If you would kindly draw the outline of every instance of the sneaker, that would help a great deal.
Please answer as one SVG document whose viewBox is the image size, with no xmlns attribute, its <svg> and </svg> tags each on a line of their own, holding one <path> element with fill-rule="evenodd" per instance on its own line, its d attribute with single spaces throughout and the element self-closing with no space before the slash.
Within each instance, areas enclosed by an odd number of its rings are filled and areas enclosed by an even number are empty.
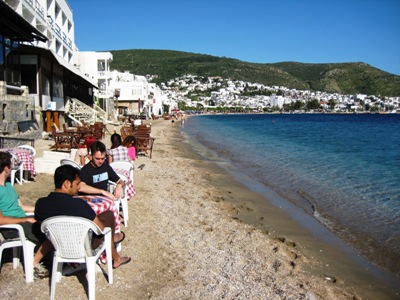
<svg viewBox="0 0 400 300">
<path fill-rule="evenodd" d="M 34 276 L 37 278 L 41 279 L 49 277 L 49 272 L 47 268 L 41 263 L 38 263 L 34 268 Z"/>
</svg>

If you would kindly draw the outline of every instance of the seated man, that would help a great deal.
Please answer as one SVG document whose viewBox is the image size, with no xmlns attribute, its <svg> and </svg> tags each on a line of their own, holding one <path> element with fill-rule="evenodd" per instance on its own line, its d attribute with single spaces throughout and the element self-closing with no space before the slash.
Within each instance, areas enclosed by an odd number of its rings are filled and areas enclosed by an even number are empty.
<svg viewBox="0 0 400 300">
<path fill-rule="evenodd" d="M 90 162 L 85 165 L 81 170 L 80 176 L 82 181 L 80 188 L 80 193 L 91 194 L 100 194 L 108 197 L 114 200 L 116 199 L 120 199 L 123 194 L 123 188 L 125 184 L 123 180 L 119 177 L 110 165 L 106 161 L 106 147 L 101 141 L 97 141 L 90 145 L 91 154 L 91 158 Z M 113 182 L 117 183 L 116 187 L 113 194 L 107 191 L 109 179 Z"/>
<path fill-rule="evenodd" d="M 52 244 L 40 230 L 40 224 L 36 223 L 35 218 L 26 216 L 26 212 L 34 212 L 34 206 L 24 205 L 17 194 L 13 186 L 9 182 L 5 182 L 11 173 L 11 155 L 7 152 L 0 152 L 0 225 L 11 224 L 20 224 L 23 228 L 26 238 L 38 246 L 34 258 L 34 275 L 38 278 L 44 278 L 49 276 L 48 270 L 40 263 L 46 253 L 47 254 L 52 248 Z M 15 238 L 18 237 L 18 232 L 14 229 L 0 229 L 3 236 L 7 239 Z"/>
<path fill-rule="evenodd" d="M 116 243 L 121 242 L 125 237 L 123 233 L 115 234 L 115 219 L 112 211 L 106 211 L 98 215 L 93 211 L 89 204 L 79 198 L 72 197 L 77 194 L 80 188 L 81 181 L 79 175 L 80 170 L 70 165 L 62 165 L 56 169 L 54 176 L 55 190 L 46 197 L 41 198 L 36 202 L 35 209 L 35 219 L 41 222 L 50 217 L 63 215 L 81 217 L 91 220 L 102 230 L 106 227 L 110 227 L 112 231 L 112 240 Z M 121 257 L 116 250 L 114 243 L 112 247 L 113 268 L 117 268 L 122 265 L 130 262 L 131 258 L 129 257 Z M 93 237 L 92 244 L 93 248 L 97 248 L 103 240 L 103 236 Z"/>
</svg>

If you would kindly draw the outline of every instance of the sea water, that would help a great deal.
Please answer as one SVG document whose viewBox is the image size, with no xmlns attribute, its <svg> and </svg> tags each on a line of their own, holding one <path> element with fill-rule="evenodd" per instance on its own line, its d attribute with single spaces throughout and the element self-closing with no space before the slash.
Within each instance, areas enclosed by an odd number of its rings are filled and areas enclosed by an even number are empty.
<svg viewBox="0 0 400 300">
<path fill-rule="evenodd" d="M 400 115 L 390 114 L 243 114 L 239 115 L 203 115 L 190 118 L 181 130 L 191 139 L 207 147 L 221 163 L 226 165 L 234 172 L 241 172 L 272 189 L 307 212 L 328 228 L 353 245 L 369 258 L 374 257 L 388 266 L 398 263 L 400 256 Z"/>
</svg>

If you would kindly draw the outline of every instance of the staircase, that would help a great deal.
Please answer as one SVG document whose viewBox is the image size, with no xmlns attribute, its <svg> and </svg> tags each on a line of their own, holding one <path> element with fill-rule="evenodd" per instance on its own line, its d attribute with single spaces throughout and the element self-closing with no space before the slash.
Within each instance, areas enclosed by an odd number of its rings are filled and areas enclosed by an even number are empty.
<svg viewBox="0 0 400 300">
<path fill-rule="evenodd" d="M 92 124 L 99 121 L 104 123 L 115 124 L 115 122 L 108 120 L 108 116 L 106 112 L 96 105 L 93 108 L 85 104 L 79 100 L 75 98 L 70 98 L 67 102 L 65 109 L 65 111 L 69 118 L 70 118 L 79 125 L 81 126 L 83 121 L 88 124 Z"/>
</svg>

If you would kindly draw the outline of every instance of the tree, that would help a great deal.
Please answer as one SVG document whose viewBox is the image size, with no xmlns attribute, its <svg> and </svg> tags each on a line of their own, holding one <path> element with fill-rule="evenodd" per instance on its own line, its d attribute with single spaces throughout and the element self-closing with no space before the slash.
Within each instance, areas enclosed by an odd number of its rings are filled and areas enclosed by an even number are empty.
<svg viewBox="0 0 400 300">
<path fill-rule="evenodd" d="M 316 99 L 314 99 L 310 101 L 307 101 L 306 106 L 306 110 L 311 110 L 318 109 L 320 108 L 320 104 L 318 100 Z"/>
<path fill-rule="evenodd" d="M 169 105 L 164 104 L 163 107 L 164 113 L 168 113 L 169 111 Z"/>
<path fill-rule="evenodd" d="M 336 101 L 334 99 L 330 99 L 329 102 L 329 107 L 333 110 L 334 109 L 336 105 Z"/>
</svg>

